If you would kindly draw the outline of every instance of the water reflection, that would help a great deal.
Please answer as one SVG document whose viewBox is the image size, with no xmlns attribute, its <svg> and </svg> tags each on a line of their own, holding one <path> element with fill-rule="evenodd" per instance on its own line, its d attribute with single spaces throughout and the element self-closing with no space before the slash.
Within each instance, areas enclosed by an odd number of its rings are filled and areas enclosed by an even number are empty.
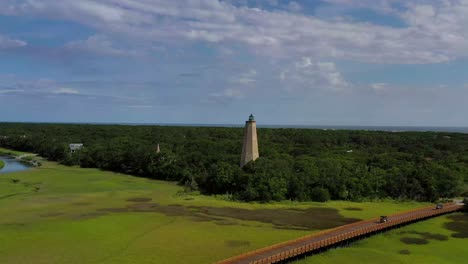
<svg viewBox="0 0 468 264">
<path fill-rule="evenodd" d="M 0 156 L 0 159 L 4 161 L 5 162 L 5 166 L 1 169 L 0 170 L 0 174 L 6 173 L 15 172 L 26 170 L 30 168 L 31 167 L 26 164 L 22 163 L 15 159 L 10 157 L 4 157 Z"/>
</svg>

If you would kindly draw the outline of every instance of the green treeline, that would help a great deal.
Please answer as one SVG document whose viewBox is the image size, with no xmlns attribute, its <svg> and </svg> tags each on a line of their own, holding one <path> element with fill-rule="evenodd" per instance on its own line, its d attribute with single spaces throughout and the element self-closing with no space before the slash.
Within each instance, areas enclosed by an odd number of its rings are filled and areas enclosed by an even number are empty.
<svg viewBox="0 0 468 264">
<path fill-rule="evenodd" d="M 393 133 L 389 132 L 297 129 L 258 129 L 260 158 L 241 169 L 239 167 L 243 128 L 179 127 L 106 125 L 26 124 L 0 123 L 0 146 L 17 150 L 37 153 L 42 156 L 68 165 L 79 165 L 83 167 L 93 167 L 161 180 L 177 181 L 191 189 L 197 189 L 206 194 L 229 194 L 235 199 L 250 201 L 266 201 L 287 199 L 305 201 L 325 201 L 331 199 L 356 200 L 379 198 L 410 199 L 421 201 L 432 201 L 440 197 L 452 197 L 460 194 L 468 180 L 468 134 L 424 132 Z M 71 155 L 68 143 L 83 143 L 85 148 Z M 161 153 L 155 153 L 158 142 L 161 147 Z"/>
<path fill-rule="evenodd" d="M 0 160 L 0 169 L 2 169 L 5 165 L 4 161 L 2 160 Z"/>
</svg>

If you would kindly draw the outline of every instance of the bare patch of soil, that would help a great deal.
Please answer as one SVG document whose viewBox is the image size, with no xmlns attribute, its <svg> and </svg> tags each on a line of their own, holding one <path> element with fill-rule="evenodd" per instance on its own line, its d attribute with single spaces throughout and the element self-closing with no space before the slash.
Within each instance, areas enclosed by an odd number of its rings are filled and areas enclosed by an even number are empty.
<svg viewBox="0 0 468 264">
<path fill-rule="evenodd" d="M 413 231 L 409 231 L 407 232 L 400 232 L 400 234 L 413 234 L 421 236 L 422 239 L 431 240 L 445 241 L 448 240 L 448 236 L 441 234 L 436 234 L 428 232 L 421 232 Z"/>
<path fill-rule="evenodd" d="M 326 229 L 358 221 L 361 219 L 350 218 L 346 218 L 340 215 L 338 210 L 334 209 L 317 207 L 306 209 L 266 209 L 250 210 L 246 209 L 225 207 L 221 208 L 215 207 L 203 207 L 191 206 L 187 207 L 175 204 L 169 205 L 161 205 L 157 203 L 149 203 L 141 202 L 128 205 L 129 206 L 122 208 L 104 208 L 97 210 L 103 212 L 119 213 L 126 212 L 156 212 L 164 214 L 168 216 L 184 216 L 189 217 L 194 221 L 212 221 L 216 224 L 221 225 L 231 225 L 238 224 L 235 219 L 241 220 L 262 222 L 272 224 L 275 228 L 297 230 L 305 230 Z"/>
<path fill-rule="evenodd" d="M 207 215 L 233 218 L 236 219 L 251 221 L 256 221 L 273 224 L 276 228 L 297 229 L 327 229 L 358 221 L 361 219 L 349 218 L 345 218 L 339 214 L 338 210 L 329 208 L 321 208 L 317 207 L 300 210 L 278 209 L 264 209 L 250 210 L 246 209 L 225 207 L 221 208 L 213 207 L 199 207 L 199 211 Z"/>
<path fill-rule="evenodd" d="M 152 200 L 152 198 L 138 197 L 134 198 L 127 199 L 128 202 L 136 202 L 140 203 L 153 201 Z"/>
<path fill-rule="evenodd" d="M 401 250 L 400 249 L 399 254 L 404 255 L 409 255 L 412 253 L 408 250 Z"/>
<path fill-rule="evenodd" d="M 448 217 L 452 222 L 445 223 L 444 225 L 446 229 L 456 232 L 450 236 L 457 238 L 468 238 L 468 214 L 458 214 L 456 215 L 452 215 Z"/>
<path fill-rule="evenodd" d="M 63 215 L 65 213 L 59 212 L 47 212 L 49 213 L 40 214 L 40 217 L 54 217 Z"/>
<path fill-rule="evenodd" d="M 363 209 L 362 208 L 352 207 L 347 207 L 349 208 L 344 208 L 344 210 L 351 211 L 363 211 Z"/>
<path fill-rule="evenodd" d="M 131 211 L 127 208 L 101 208 L 99 209 L 98 210 L 98 211 L 105 212 L 120 213 L 125 212 L 129 212 Z"/>
<path fill-rule="evenodd" d="M 128 205 L 127 208 L 128 209 L 131 211 L 140 212 L 149 212 L 156 211 L 159 207 L 160 205 L 157 203 L 136 203 L 134 204 Z"/>
<path fill-rule="evenodd" d="M 77 206 L 85 206 L 93 204 L 89 202 L 74 202 L 76 203 L 72 203 L 72 205 Z"/>
<path fill-rule="evenodd" d="M 426 239 L 417 238 L 409 237 L 404 237 L 400 238 L 400 241 L 406 244 L 424 245 L 429 243 L 430 242 Z"/>
<path fill-rule="evenodd" d="M 73 217 L 73 220 L 86 220 L 102 216 L 106 215 L 108 213 L 102 212 L 89 212 L 91 213 L 86 213 L 78 215 Z"/>
<path fill-rule="evenodd" d="M 225 219 L 221 220 L 220 220 L 213 222 L 217 225 L 237 225 L 238 223 L 236 221 Z"/>
</svg>

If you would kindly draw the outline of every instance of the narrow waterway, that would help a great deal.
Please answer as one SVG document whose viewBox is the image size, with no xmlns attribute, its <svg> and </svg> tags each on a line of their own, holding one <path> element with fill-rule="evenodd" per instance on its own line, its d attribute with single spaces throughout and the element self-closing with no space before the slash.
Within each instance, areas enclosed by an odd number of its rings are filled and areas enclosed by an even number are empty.
<svg viewBox="0 0 468 264">
<path fill-rule="evenodd" d="M 4 161 L 5 162 L 5 166 L 1 169 L 0 170 L 0 174 L 7 173 L 22 171 L 26 170 L 31 168 L 32 167 L 19 161 L 14 158 L 10 157 L 8 157 L 0 156 L 0 159 Z"/>
</svg>

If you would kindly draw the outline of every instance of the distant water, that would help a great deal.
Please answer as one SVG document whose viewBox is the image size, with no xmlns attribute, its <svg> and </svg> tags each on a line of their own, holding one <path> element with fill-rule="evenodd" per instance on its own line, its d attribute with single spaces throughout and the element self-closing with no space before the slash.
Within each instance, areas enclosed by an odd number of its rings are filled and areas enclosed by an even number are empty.
<svg viewBox="0 0 468 264">
<path fill-rule="evenodd" d="M 426 126 L 355 126 L 326 125 L 290 125 L 268 124 L 257 123 L 257 127 L 262 128 L 287 128 L 310 129 L 335 130 L 355 130 L 378 131 L 404 132 L 406 131 L 429 132 L 449 132 L 468 133 L 468 127 L 448 127 Z M 244 123 L 238 124 L 199 124 L 177 123 L 92 123 L 84 123 L 78 122 L 74 123 L 70 122 L 59 122 L 58 124 L 79 124 L 102 125 L 119 125 L 142 126 L 177 126 L 200 127 L 243 127 Z M 50 123 L 44 122 L 44 124 L 52 124 Z"/>
<path fill-rule="evenodd" d="M 14 172 L 26 170 L 31 168 L 31 167 L 16 160 L 16 159 L 8 157 L 1 157 L 0 155 L 0 159 L 4 161 L 5 162 L 5 166 L 1 169 L 0 170 L 0 174 Z"/>
<path fill-rule="evenodd" d="M 302 125 L 288 126 L 267 125 L 265 126 L 258 126 L 260 127 L 281 128 L 279 127 L 288 128 L 296 128 L 311 129 L 334 130 L 354 130 L 377 131 L 381 131 L 402 132 L 408 131 L 425 132 L 449 132 L 468 133 L 468 127 L 428 127 L 406 126 L 300 126 Z"/>
<path fill-rule="evenodd" d="M 407 131 L 426 132 L 449 132 L 464 133 L 468 133 L 468 127 L 440 127 L 408 126 L 337 126 L 329 125 L 331 126 L 319 125 L 283 125 L 261 124 L 257 123 L 257 128 L 286 128 L 309 129 L 334 130 L 353 130 L 376 131 L 405 132 Z M 154 124 L 147 124 L 123 123 L 119 125 L 148 125 L 171 126 L 179 126 L 202 127 L 243 127 L 245 124 L 168 124 L 164 123 Z"/>
</svg>

